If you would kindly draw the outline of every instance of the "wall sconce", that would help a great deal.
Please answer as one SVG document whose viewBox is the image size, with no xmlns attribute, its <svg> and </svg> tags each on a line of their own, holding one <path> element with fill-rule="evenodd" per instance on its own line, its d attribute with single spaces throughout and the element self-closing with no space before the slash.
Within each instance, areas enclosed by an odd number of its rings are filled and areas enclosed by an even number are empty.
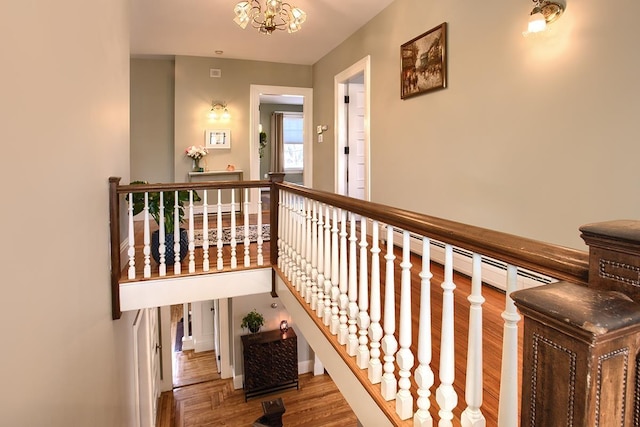
<svg viewBox="0 0 640 427">
<path fill-rule="evenodd" d="M 567 6 L 562 0 L 533 0 L 535 5 L 530 14 L 527 31 L 522 34 L 526 36 L 530 34 L 538 33 L 544 31 L 549 23 L 556 21 L 562 14 Z"/>
<path fill-rule="evenodd" d="M 212 103 L 211 109 L 208 114 L 209 121 L 229 121 L 230 117 L 230 114 L 227 107 L 226 102 L 214 101 Z"/>
<path fill-rule="evenodd" d="M 280 330 L 282 334 L 285 334 L 288 330 L 288 324 L 287 320 L 282 320 L 280 323 Z"/>
</svg>

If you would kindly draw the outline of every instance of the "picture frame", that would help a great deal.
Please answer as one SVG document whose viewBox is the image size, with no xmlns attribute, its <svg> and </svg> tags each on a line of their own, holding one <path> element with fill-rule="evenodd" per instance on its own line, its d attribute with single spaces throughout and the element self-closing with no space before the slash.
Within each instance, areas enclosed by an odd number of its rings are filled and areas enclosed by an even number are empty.
<svg viewBox="0 0 640 427">
<path fill-rule="evenodd" d="M 230 129 L 207 129 L 205 132 L 205 147 L 208 149 L 230 149 L 231 145 L 231 136 Z"/>
<path fill-rule="evenodd" d="M 401 72 L 400 76 L 401 90 L 401 99 L 404 99 L 447 87 L 447 52 L 446 43 L 447 23 L 445 22 L 401 45 Z"/>
</svg>

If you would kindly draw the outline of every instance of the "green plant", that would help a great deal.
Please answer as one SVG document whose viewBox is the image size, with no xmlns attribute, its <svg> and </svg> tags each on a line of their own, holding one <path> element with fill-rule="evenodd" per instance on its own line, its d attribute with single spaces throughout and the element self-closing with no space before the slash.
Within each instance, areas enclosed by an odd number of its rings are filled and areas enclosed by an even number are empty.
<svg viewBox="0 0 640 427">
<path fill-rule="evenodd" d="M 175 202 L 175 191 L 163 191 L 164 220 L 165 233 L 173 233 L 175 228 L 174 220 L 175 220 L 174 210 Z M 149 213 L 154 219 L 159 226 L 160 224 L 160 192 L 148 192 L 148 205 Z M 189 190 L 178 191 L 178 203 L 179 223 L 184 222 L 184 203 L 189 201 Z M 143 211 L 145 206 L 145 193 L 133 193 L 133 214 L 135 215 Z M 201 199 L 195 191 L 193 191 L 193 201 L 200 201 Z M 149 184 L 145 181 L 134 181 L 130 184 L 135 185 Z M 129 201 L 129 195 L 127 195 L 126 200 Z"/>
<path fill-rule="evenodd" d="M 259 157 L 263 159 L 264 153 L 264 148 L 266 147 L 267 141 L 267 136 L 265 132 L 260 132 L 259 135 Z"/>
<path fill-rule="evenodd" d="M 241 328 L 247 328 L 253 332 L 257 332 L 261 326 L 263 326 L 265 321 L 264 317 L 254 309 L 246 314 L 243 318 L 241 324 Z"/>
</svg>

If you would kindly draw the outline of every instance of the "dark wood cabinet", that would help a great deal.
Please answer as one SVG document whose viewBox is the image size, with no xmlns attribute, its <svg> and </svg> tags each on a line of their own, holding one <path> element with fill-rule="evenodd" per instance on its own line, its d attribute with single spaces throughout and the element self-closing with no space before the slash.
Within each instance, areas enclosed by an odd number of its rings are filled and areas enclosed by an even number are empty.
<svg viewBox="0 0 640 427">
<path fill-rule="evenodd" d="M 289 329 L 285 334 L 278 330 L 246 335 L 241 337 L 243 348 L 245 401 L 252 397 L 291 387 L 298 387 L 298 372 L 297 337 L 293 329 Z"/>
</svg>

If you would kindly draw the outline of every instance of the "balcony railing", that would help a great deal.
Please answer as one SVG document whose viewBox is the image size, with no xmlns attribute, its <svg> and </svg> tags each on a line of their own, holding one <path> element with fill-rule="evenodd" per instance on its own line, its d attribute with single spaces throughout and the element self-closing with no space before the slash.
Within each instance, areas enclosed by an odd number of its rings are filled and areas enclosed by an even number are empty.
<svg viewBox="0 0 640 427">
<path fill-rule="evenodd" d="M 359 376 L 381 408 L 389 406 L 386 402 L 395 401 L 394 413 L 386 414 L 393 425 L 432 425 L 437 419 L 440 426 L 453 425 L 454 412 L 461 413 L 459 422 L 464 426 L 486 426 L 483 410 L 483 284 L 504 280 L 505 297 L 499 402 L 497 424 L 501 426 L 519 426 L 518 342 L 520 315 L 510 295 L 516 290 L 529 315 L 543 309 L 527 304 L 528 291 L 522 290 L 530 279 L 552 284 L 560 295 L 572 286 L 588 289 L 589 255 L 584 252 L 424 215 L 404 210 L 283 183 L 281 174 L 272 174 L 272 181 L 120 186 L 114 178 L 111 182 L 112 242 L 112 270 L 114 297 L 114 319 L 120 311 L 117 302 L 122 273 L 126 270 L 126 280 L 144 280 L 157 274 L 149 259 L 149 194 L 155 192 L 173 192 L 176 200 L 180 191 L 187 191 L 188 259 L 186 273 L 181 262 L 173 262 L 173 275 L 191 275 L 239 268 L 233 235 L 229 243 L 230 262 L 220 261 L 223 243 L 215 241 L 216 267 L 212 268 L 206 242 L 198 253 L 203 261 L 197 261 L 194 241 L 196 206 L 193 201 L 193 192 L 207 189 L 218 192 L 216 202 L 210 208 L 208 200 L 202 200 L 202 235 L 208 234 L 208 214 L 215 214 L 217 233 L 221 232 L 222 190 L 235 188 L 244 191 L 243 225 L 250 225 L 248 189 L 268 186 L 271 191 L 269 208 L 271 231 L 268 261 L 262 258 L 261 242 L 256 242 L 255 257 L 249 253 L 250 241 L 243 241 L 243 268 L 267 264 L 287 283 L 327 337 L 343 348 L 354 369 L 367 373 Z M 456 327 L 454 297 L 456 290 L 454 270 L 470 276 L 472 285 L 469 300 L 467 354 L 461 354 L 455 349 L 454 331 Z M 134 210 L 131 204 L 134 193 L 144 193 L 142 245 L 135 244 Z M 433 332 L 430 291 L 435 285 L 442 288 L 442 315 L 440 331 Z M 120 230 L 120 204 L 127 207 L 127 269 L 120 268 Z M 464 398 L 455 390 L 456 372 L 465 372 Z M 432 283 L 432 267 L 441 264 L 445 274 L 442 283 Z M 412 292 L 411 273 L 417 269 L 420 279 L 419 292 Z M 521 425 L 541 425 L 529 411 Z M 421 265 L 411 265 L 411 252 L 421 256 Z M 530 398 L 531 382 L 523 383 L 523 394 Z M 235 201 L 231 199 L 229 220 L 235 220 Z M 438 367 L 431 362 L 434 351 L 439 351 Z M 157 268 L 158 277 L 163 275 L 163 262 Z M 396 284 L 395 269 L 399 269 L 400 283 Z M 177 219 L 179 207 L 176 203 L 173 213 Z M 531 350 L 525 345 L 525 361 Z M 120 200 L 128 195 L 129 206 Z M 541 399 L 537 390 L 532 399 Z M 258 200 L 258 213 L 263 210 Z M 256 224 L 263 216 L 257 214 Z M 432 335 L 440 339 L 435 344 Z"/>
</svg>

